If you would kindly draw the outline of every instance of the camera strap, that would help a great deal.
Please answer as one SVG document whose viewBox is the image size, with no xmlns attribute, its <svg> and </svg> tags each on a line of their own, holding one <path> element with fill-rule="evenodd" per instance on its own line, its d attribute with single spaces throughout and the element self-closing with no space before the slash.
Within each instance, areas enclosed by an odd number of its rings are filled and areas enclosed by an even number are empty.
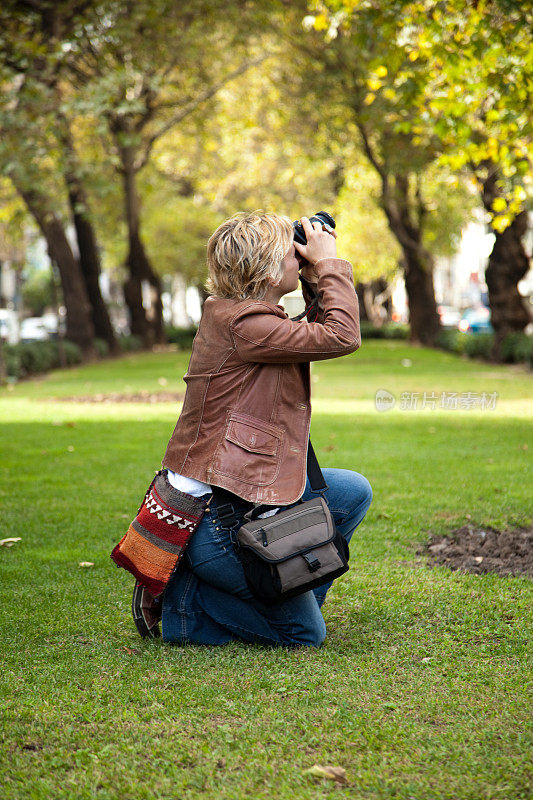
<svg viewBox="0 0 533 800">
<path fill-rule="evenodd" d="M 299 278 L 302 285 L 304 286 L 308 293 L 313 299 L 311 303 L 299 314 L 291 318 L 292 321 L 300 321 L 306 316 L 310 321 L 315 321 L 318 311 L 319 296 L 308 281 L 300 275 Z M 308 318 L 313 314 L 313 319 Z"/>
</svg>

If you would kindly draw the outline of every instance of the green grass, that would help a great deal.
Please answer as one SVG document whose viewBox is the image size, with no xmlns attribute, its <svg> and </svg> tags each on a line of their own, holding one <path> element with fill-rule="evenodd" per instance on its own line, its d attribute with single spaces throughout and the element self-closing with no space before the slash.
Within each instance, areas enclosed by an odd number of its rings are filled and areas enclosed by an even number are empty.
<svg viewBox="0 0 533 800">
<path fill-rule="evenodd" d="M 313 439 L 321 464 L 361 471 L 373 485 L 374 502 L 352 541 L 351 571 L 334 585 L 324 609 L 329 634 L 321 650 L 284 651 L 234 644 L 220 648 L 174 647 L 139 640 L 129 615 L 132 578 L 112 564 L 108 554 L 125 529 L 160 461 L 179 408 L 174 404 L 93 404 L 50 401 L 54 398 L 124 391 L 181 391 L 187 353 L 140 354 L 54 374 L 0 392 L 1 504 L 0 537 L 21 536 L 14 548 L 0 548 L 2 615 L 3 766 L 0 779 L 2 800 L 26 798 L 276 798 L 284 799 L 337 797 L 414 800 L 508 800 L 530 797 L 530 707 L 528 703 L 528 639 L 531 633 L 531 583 L 526 579 L 468 575 L 427 566 L 415 551 L 433 533 L 445 533 L 469 521 L 504 528 L 530 523 L 531 374 L 519 367 L 495 367 L 394 341 L 368 341 L 351 357 L 313 365 Z M 373 394 L 381 387 L 393 392 L 499 392 L 495 410 L 433 410 L 376 412 Z M 309 778 L 303 771 L 316 763 L 344 766 L 350 783 L 344 786 Z M 79 568 L 79 561 L 94 561 L 93 568 Z"/>
</svg>

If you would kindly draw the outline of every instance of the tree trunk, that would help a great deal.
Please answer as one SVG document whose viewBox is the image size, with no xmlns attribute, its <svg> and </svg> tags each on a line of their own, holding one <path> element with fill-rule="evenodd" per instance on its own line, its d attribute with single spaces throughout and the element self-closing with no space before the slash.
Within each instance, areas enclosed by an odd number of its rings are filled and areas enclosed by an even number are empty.
<svg viewBox="0 0 533 800">
<path fill-rule="evenodd" d="M 492 358 L 497 361 L 501 359 L 501 344 L 507 334 L 517 331 L 523 331 L 528 324 L 533 321 L 524 301 L 518 290 L 518 282 L 526 276 L 530 266 L 530 259 L 524 245 L 524 238 L 528 228 L 528 212 L 524 209 L 514 219 L 511 225 L 501 233 L 494 231 L 495 240 L 485 273 L 491 313 L 491 323 L 494 329 L 494 342 L 491 354 Z M 497 174 L 493 171 L 483 184 L 482 197 L 485 208 L 490 212 L 494 200 L 498 195 L 496 182 Z"/>
<path fill-rule="evenodd" d="M 393 189 L 388 178 L 385 182 L 382 197 L 382 204 L 391 229 L 400 243 L 402 250 L 401 264 L 403 268 L 409 309 L 410 339 L 412 343 L 434 346 L 436 336 L 440 329 L 440 319 L 435 298 L 433 279 L 434 262 L 431 255 L 422 243 L 422 220 L 425 213 L 419 195 L 416 199 L 417 208 L 413 208 L 414 200 L 410 195 L 407 176 L 395 175 Z"/>
<path fill-rule="evenodd" d="M 440 329 L 440 319 L 437 311 L 434 292 L 432 265 L 422 260 L 420 252 L 404 248 L 401 262 L 404 272 L 405 284 L 409 309 L 410 338 L 412 342 L 430 346 L 434 345 L 436 336 Z"/>
<path fill-rule="evenodd" d="M 140 234 L 140 204 L 137 190 L 133 148 L 117 143 L 121 158 L 125 206 L 129 245 L 126 262 L 129 272 L 129 276 L 124 285 L 124 294 L 130 317 L 131 332 L 141 338 L 146 347 L 165 341 L 163 318 L 163 307 L 161 297 L 161 282 L 159 276 L 154 272 L 144 247 Z M 151 289 L 151 303 L 147 313 L 142 302 L 142 281 L 148 282 Z M 123 132 L 115 127 L 114 132 L 118 138 Z"/>
<path fill-rule="evenodd" d="M 112 353 L 116 353 L 119 348 L 110 319 L 109 314 L 101 293 L 99 281 L 101 270 L 100 259 L 94 229 L 87 215 L 88 203 L 86 193 L 78 175 L 79 164 L 67 118 L 58 111 L 60 126 L 60 133 L 65 155 L 66 166 L 64 172 L 64 177 L 68 191 L 69 204 L 71 209 L 78 243 L 80 264 L 91 308 L 91 314 L 96 336 L 106 341 Z"/>
<path fill-rule="evenodd" d="M 369 321 L 369 318 L 366 306 L 366 299 L 367 283 L 363 282 L 358 282 L 355 287 L 356 293 L 358 297 L 359 313 L 360 321 Z"/>
<path fill-rule="evenodd" d="M 94 327 L 91 315 L 91 308 L 79 262 L 74 256 L 61 222 L 54 213 L 47 211 L 44 198 L 35 190 L 28 190 L 18 189 L 32 215 L 35 219 L 46 241 L 49 255 L 51 260 L 56 263 L 59 271 L 67 317 L 66 338 L 78 344 L 86 356 L 93 354 Z"/>
<path fill-rule="evenodd" d="M 402 249 L 401 263 L 404 271 L 405 283 L 409 309 L 410 337 L 411 342 L 430 346 L 434 345 L 436 336 L 440 329 L 440 320 L 435 299 L 433 279 L 434 262 L 431 255 L 423 245 L 423 225 L 427 210 L 422 198 L 419 174 L 401 174 L 390 171 L 384 159 L 380 158 L 363 124 L 358 122 L 364 152 L 381 179 L 381 204 L 392 232 L 396 237 Z"/>
</svg>

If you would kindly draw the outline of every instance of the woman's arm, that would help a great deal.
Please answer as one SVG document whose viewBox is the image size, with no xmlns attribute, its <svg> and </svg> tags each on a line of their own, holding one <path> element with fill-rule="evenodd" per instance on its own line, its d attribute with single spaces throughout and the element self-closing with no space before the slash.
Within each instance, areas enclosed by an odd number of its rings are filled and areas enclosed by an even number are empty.
<svg viewBox="0 0 533 800">
<path fill-rule="evenodd" d="M 349 262 L 335 257 L 318 259 L 312 266 L 317 277 L 317 286 L 323 311 L 323 324 L 316 322 L 310 323 L 296 322 L 272 313 L 272 306 L 255 301 L 240 311 L 229 324 L 237 353 L 244 361 L 273 363 L 304 362 L 338 357 L 355 351 L 360 346 L 359 311 L 358 301 L 354 286 L 352 268 Z"/>
</svg>

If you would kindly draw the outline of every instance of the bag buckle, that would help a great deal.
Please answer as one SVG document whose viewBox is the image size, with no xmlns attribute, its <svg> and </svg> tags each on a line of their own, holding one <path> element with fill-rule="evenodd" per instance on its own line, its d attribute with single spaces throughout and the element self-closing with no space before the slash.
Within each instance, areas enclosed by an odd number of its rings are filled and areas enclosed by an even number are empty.
<svg viewBox="0 0 533 800">
<path fill-rule="evenodd" d="M 321 563 L 317 557 L 311 553 L 303 553 L 302 556 L 306 562 L 308 566 L 310 572 L 315 572 L 321 567 Z"/>
<path fill-rule="evenodd" d="M 227 502 L 216 506 L 216 512 L 222 527 L 227 528 L 233 527 L 233 526 L 237 520 L 234 507 L 231 503 Z"/>
</svg>

